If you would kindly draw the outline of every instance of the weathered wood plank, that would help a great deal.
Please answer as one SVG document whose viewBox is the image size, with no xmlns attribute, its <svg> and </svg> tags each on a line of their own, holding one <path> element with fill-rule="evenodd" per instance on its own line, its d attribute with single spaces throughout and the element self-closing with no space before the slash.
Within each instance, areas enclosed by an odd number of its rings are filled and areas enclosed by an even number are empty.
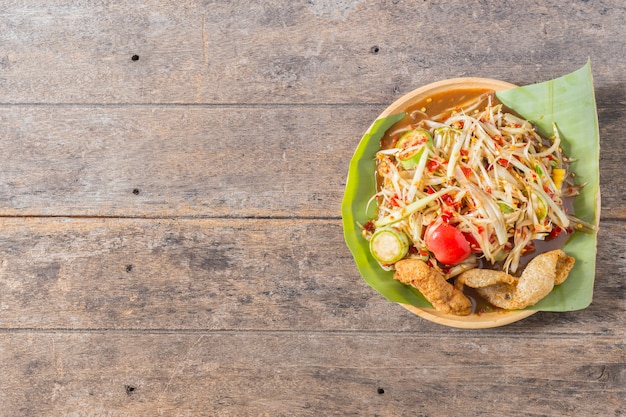
<svg viewBox="0 0 626 417">
<path fill-rule="evenodd" d="M 598 103 L 598 117 L 600 136 L 600 182 L 602 211 L 601 217 L 626 219 L 626 180 L 623 172 L 626 165 L 626 155 L 621 151 L 623 139 L 622 127 L 626 122 L 626 115 L 623 110 L 625 102 L 623 98 L 619 98 L 605 91 L 601 90 L 596 92 L 596 99 Z M 626 83 L 623 92 L 622 97 L 626 96 Z"/>
<path fill-rule="evenodd" d="M 1 334 L 0 393 L 3 413 L 14 417 L 40 415 L 88 416 L 229 416 L 233 415 L 304 416 L 388 415 L 399 416 L 482 415 L 532 416 L 539 415 L 570 416 L 620 416 L 626 406 L 626 352 L 623 338 L 597 337 L 592 341 L 576 337 L 560 337 L 558 350 L 553 341 L 535 337 L 525 338 L 468 336 L 464 338 L 388 332 L 374 334 L 354 333 L 249 332 L 235 333 L 119 333 L 13 332 Z"/>
<path fill-rule="evenodd" d="M 116 106 L 108 107 L 76 106 L 0 106 L 0 120 L 5 136 L 0 143 L 0 215 L 19 216 L 189 216 L 212 217 L 338 217 L 349 161 L 361 136 L 382 110 L 379 106 L 300 106 L 291 107 L 275 106 L 194 107 L 184 106 Z M 623 153 L 611 151 L 620 146 L 625 115 L 613 104 L 600 109 L 602 144 L 601 173 L 604 217 L 626 219 L 624 161 Z"/>
<path fill-rule="evenodd" d="M 120 2 L 105 0 L 19 0 L 0 4 L 0 379 L 0 415 L 12 416 L 266 416 L 393 415 L 622 416 L 626 407 L 625 192 L 623 142 L 626 54 L 623 25 L 626 8 L 620 0 L 487 3 L 479 0 L 439 2 L 398 0 L 218 2 L 211 0 Z M 452 329 L 432 324 L 383 299 L 362 281 L 343 242 L 339 210 L 348 162 L 363 131 L 388 103 L 419 85 L 449 77 L 482 76 L 523 84 L 546 80 L 581 67 L 589 57 L 592 61 L 602 141 L 601 172 L 603 209 L 593 305 L 580 312 L 539 314 L 502 328 L 479 331 Z"/>
<path fill-rule="evenodd" d="M 165 1 L 132 2 L 39 0 L 25 0 L 0 7 L 0 79 L 3 85 L 1 102 L 11 103 L 386 103 L 422 84 L 457 76 L 483 76 L 525 85 L 568 73 L 592 59 L 597 85 L 609 88 L 624 81 L 626 49 L 623 40 L 624 3 L 619 0 L 567 3 L 557 1 L 529 3 L 509 2 L 498 7 L 482 1 L 416 2 L 411 1 L 287 2 L 275 0 L 261 2 Z"/>
<path fill-rule="evenodd" d="M 0 107 L 0 118 L 9 138 L 0 142 L 0 213 L 6 215 L 187 216 L 270 216 L 337 217 L 350 158 L 361 136 L 381 110 L 375 107 L 236 107 L 214 108 L 178 107 L 28 107 Z"/>
<path fill-rule="evenodd" d="M 381 331 L 392 329 L 401 332 L 427 331 L 431 334 L 448 334 L 457 330 L 433 324 L 411 315 L 401 307 L 385 300 L 363 282 L 343 241 L 341 223 L 337 220 L 232 220 L 40 219 L 0 219 L 0 328 L 55 329 L 282 330 L 358 330 Z M 626 233 L 621 222 L 604 222 L 600 234 L 594 304 L 582 311 L 567 313 L 539 313 L 517 324 L 491 331 L 497 333 L 624 335 L 626 301 L 624 288 Z"/>
</svg>

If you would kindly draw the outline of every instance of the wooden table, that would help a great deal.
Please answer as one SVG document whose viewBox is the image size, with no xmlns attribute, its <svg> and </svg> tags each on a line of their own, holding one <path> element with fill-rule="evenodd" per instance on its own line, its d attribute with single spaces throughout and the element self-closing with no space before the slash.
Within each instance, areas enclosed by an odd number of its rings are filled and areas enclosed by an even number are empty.
<svg viewBox="0 0 626 417">
<path fill-rule="evenodd" d="M 620 0 L 559 2 L 409 1 L 174 1 L 20 0 L 0 3 L 0 416 L 409 416 L 621 416 L 626 414 L 626 212 L 624 166 L 626 71 L 625 4 Z M 363 282 L 343 241 L 340 207 L 350 157 L 366 128 L 389 103 L 415 87 L 450 77 L 471 76 L 494 78 L 522 85 L 548 80 L 580 68 L 591 58 L 600 126 L 602 211 L 593 305 L 583 311 L 539 314 L 508 326 L 485 330 L 454 329 L 428 322 L 385 300 Z"/>
</svg>

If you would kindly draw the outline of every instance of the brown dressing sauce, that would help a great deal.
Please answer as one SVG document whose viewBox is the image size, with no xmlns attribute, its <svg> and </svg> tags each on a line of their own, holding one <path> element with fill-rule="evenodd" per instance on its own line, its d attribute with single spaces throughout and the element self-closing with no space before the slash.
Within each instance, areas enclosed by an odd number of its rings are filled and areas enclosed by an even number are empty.
<svg viewBox="0 0 626 417">
<path fill-rule="evenodd" d="M 396 123 L 388 130 L 381 140 L 381 148 L 384 149 L 391 147 L 395 139 L 404 131 L 410 129 L 421 121 L 441 115 L 447 110 L 452 110 L 447 112 L 447 117 L 456 108 L 466 107 L 463 104 L 476 102 L 479 97 L 484 96 L 483 100 L 479 101 L 478 109 L 484 109 L 488 101 L 488 95 L 492 95 L 492 103 L 495 105 L 500 103 L 494 95 L 494 91 L 489 89 L 468 88 L 466 89 L 459 89 L 448 92 L 438 93 L 424 99 L 408 107 L 405 111 L 408 114 L 403 119 Z"/>
</svg>

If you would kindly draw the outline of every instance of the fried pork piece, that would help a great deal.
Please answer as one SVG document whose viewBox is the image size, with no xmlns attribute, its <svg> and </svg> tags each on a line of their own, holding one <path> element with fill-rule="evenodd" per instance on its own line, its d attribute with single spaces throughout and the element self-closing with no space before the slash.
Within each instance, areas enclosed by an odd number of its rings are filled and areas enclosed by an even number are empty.
<svg viewBox="0 0 626 417">
<path fill-rule="evenodd" d="M 410 285 L 419 290 L 422 295 L 430 302 L 437 311 L 458 315 L 469 315 L 471 312 L 472 304 L 469 298 L 447 281 L 442 274 L 421 260 L 415 259 L 404 259 L 395 264 L 396 271 L 393 278 L 403 283 Z"/>
<path fill-rule="evenodd" d="M 466 285 L 477 289 L 478 293 L 490 303 L 498 307 L 509 310 L 522 309 L 535 304 L 551 292 L 554 286 L 563 283 L 574 265 L 575 259 L 566 255 L 562 250 L 553 250 L 539 255 L 530 261 L 522 273 L 520 278 L 516 278 L 502 271 L 479 269 L 473 269 L 460 274 L 457 279 L 455 285 L 460 290 Z"/>
</svg>

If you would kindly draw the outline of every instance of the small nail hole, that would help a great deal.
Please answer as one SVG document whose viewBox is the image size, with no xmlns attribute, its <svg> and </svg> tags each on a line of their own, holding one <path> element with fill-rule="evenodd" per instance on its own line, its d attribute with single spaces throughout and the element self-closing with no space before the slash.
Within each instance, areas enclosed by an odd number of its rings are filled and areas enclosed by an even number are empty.
<svg viewBox="0 0 626 417">
<path fill-rule="evenodd" d="M 133 189 L 132 193 L 135 195 L 139 195 L 140 194 L 140 190 L 138 188 L 134 188 L 136 189 Z"/>
<path fill-rule="evenodd" d="M 371 53 L 374 54 L 378 54 L 380 51 L 380 47 L 378 46 L 372 46 L 370 50 Z"/>
<path fill-rule="evenodd" d="M 137 55 L 133 55 L 131 58 L 132 61 L 137 61 L 139 60 L 139 56 Z"/>
<path fill-rule="evenodd" d="M 133 265 L 132 264 L 128 264 L 130 265 L 127 265 L 125 269 L 127 270 L 125 271 L 129 273 L 132 272 L 133 268 Z"/>
<path fill-rule="evenodd" d="M 383 394 L 385 393 L 384 389 L 379 387 L 377 390 L 377 393 L 382 395 Z"/>
<path fill-rule="evenodd" d="M 125 385 L 125 390 L 128 395 L 132 394 L 136 389 L 134 386 L 129 385 Z"/>
</svg>

